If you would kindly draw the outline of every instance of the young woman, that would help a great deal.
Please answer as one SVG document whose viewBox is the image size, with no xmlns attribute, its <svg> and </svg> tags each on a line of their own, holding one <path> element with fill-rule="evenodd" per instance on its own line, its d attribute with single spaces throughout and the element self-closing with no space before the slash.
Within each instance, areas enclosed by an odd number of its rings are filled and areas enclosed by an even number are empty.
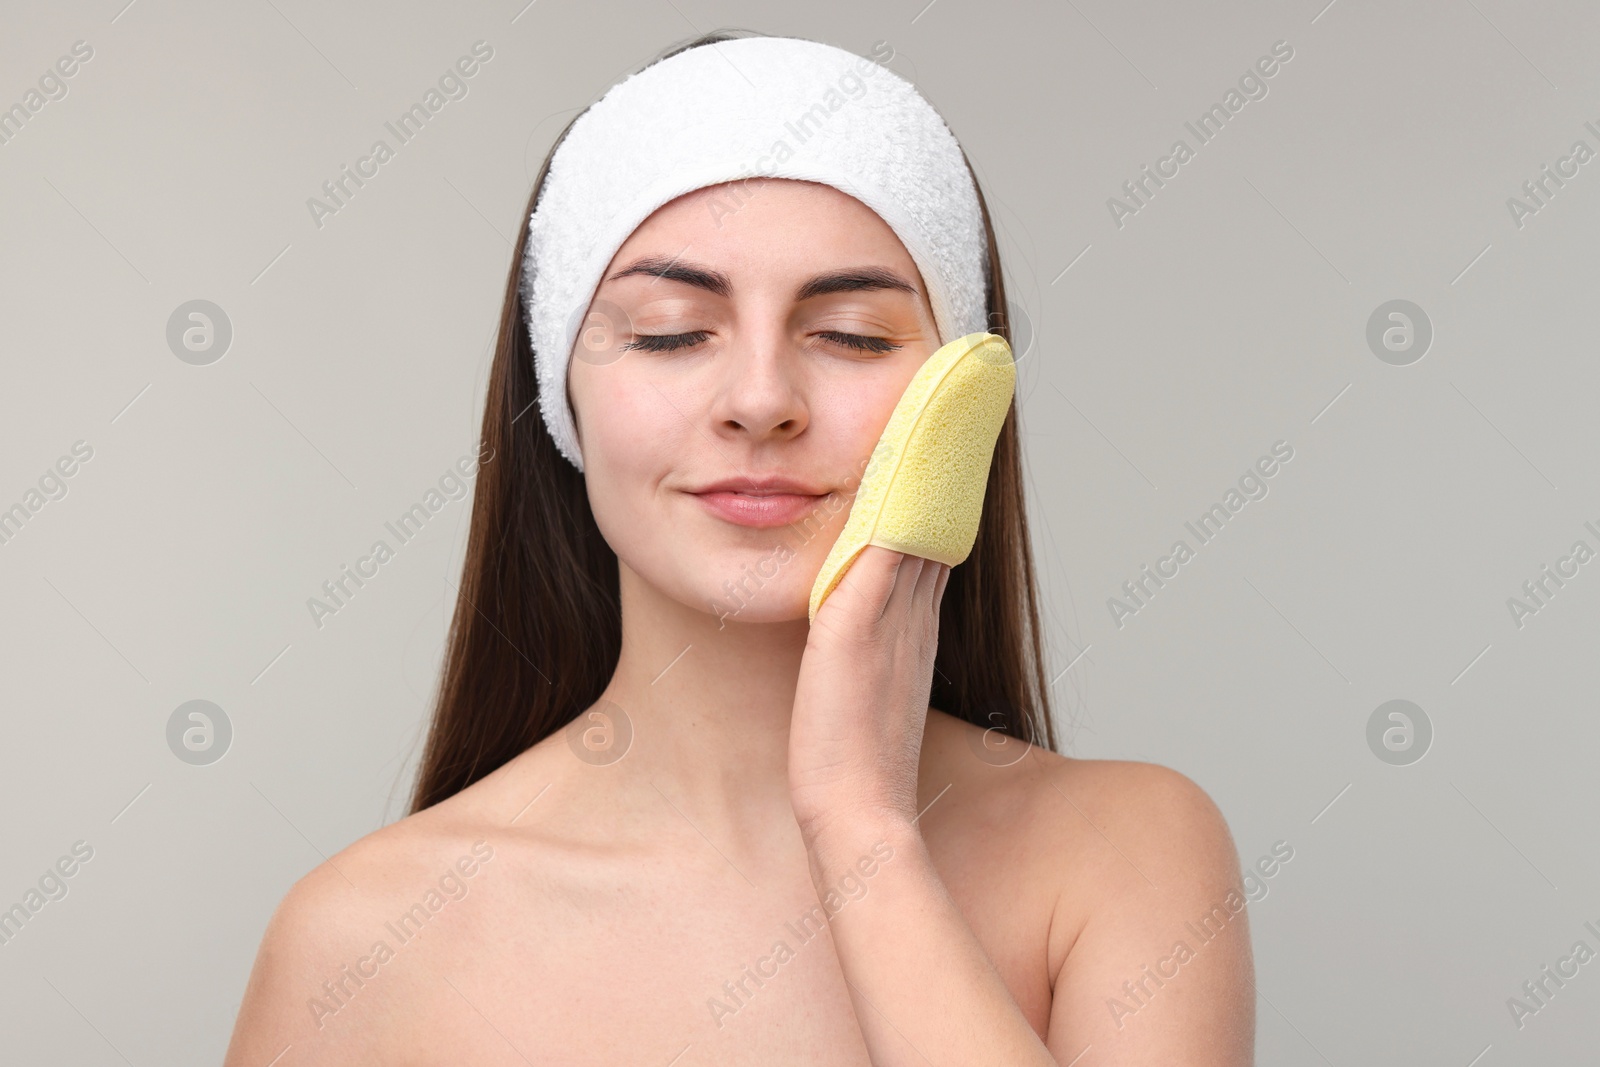
<svg viewBox="0 0 1600 1067">
<path fill-rule="evenodd" d="M 558 141 L 533 187 L 500 325 L 465 572 L 412 815 L 357 842 L 295 883 L 268 924 L 228 1054 L 229 1067 L 316 1064 L 1153 1064 L 1234 1067 L 1252 1062 L 1255 992 L 1235 845 L 1217 808 L 1189 778 L 1160 766 L 1057 755 L 1042 656 L 1014 405 L 998 437 L 972 556 L 956 568 L 869 546 L 808 624 L 808 595 L 891 410 L 924 360 L 970 326 L 1008 336 L 1001 267 L 981 195 L 963 154 L 926 102 L 891 71 L 815 41 L 718 33 L 669 52 L 580 115 Z"/>
</svg>

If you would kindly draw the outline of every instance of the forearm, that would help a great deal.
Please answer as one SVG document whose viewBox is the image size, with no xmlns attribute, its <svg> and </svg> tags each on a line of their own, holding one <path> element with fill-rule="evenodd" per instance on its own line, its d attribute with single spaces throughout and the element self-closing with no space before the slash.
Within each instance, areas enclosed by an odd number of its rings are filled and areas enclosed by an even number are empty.
<svg viewBox="0 0 1600 1067">
<path fill-rule="evenodd" d="M 916 826 L 903 818 L 885 817 L 837 823 L 808 841 L 813 880 L 826 910 L 830 891 L 838 908 L 830 922 L 833 940 L 874 1065 L 1029 1065 L 1055 1067 L 1056 1062 L 1026 1019 L 943 884 Z"/>
</svg>

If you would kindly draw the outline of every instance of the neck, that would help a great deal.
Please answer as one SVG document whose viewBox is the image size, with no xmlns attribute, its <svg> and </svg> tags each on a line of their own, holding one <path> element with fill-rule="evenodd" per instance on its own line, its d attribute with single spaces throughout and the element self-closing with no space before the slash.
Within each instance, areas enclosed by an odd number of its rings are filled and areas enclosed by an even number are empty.
<svg viewBox="0 0 1600 1067">
<path fill-rule="evenodd" d="M 734 621 L 677 602 L 619 562 L 623 642 L 616 671 L 602 697 L 624 710 L 634 735 L 619 766 L 618 787 L 641 794 L 674 819 L 673 809 L 714 840 L 758 844 L 786 838 L 794 826 L 787 781 L 789 727 L 799 668 L 809 629 L 807 619 L 763 623 Z"/>
</svg>

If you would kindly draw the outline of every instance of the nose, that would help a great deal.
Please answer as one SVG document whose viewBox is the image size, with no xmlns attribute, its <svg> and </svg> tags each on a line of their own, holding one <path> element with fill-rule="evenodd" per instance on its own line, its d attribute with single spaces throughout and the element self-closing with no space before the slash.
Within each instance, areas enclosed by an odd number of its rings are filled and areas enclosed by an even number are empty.
<svg viewBox="0 0 1600 1067">
<path fill-rule="evenodd" d="M 803 361 L 789 339 L 778 328 L 756 334 L 745 333 L 724 351 L 723 365 L 717 380 L 709 414 L 717 437 L 750 447 L 791 440 L 810 423 Z"/>
</svg>

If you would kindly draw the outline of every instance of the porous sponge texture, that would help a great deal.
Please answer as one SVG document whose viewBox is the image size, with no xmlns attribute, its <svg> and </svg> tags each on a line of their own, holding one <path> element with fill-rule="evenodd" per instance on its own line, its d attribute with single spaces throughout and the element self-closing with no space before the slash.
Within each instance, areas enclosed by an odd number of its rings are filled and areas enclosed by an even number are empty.
<svg viewBox="0 0 1600 1067">
<path fill-rule="evenodd" d="M 1015 365 L 1009 345 L 998 335 L 980 332 L 954 339 L 931 355 L 907 386 L 869 460 L 846 523 L 822 567 L 811 593 L 809 613 L 811 621 L 861 550 L 872 544 L 954 566 L 966 560 L 975 542 L 994 446 L 1015 392 Z"/>
</svg>

